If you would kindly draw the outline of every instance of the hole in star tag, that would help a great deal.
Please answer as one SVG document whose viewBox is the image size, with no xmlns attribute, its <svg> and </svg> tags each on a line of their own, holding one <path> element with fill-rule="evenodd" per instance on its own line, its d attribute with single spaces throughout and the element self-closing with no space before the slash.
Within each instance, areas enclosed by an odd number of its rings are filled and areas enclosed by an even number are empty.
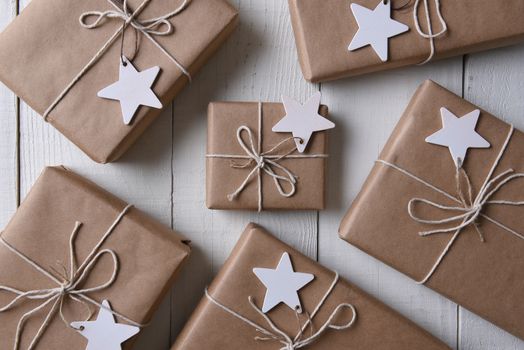
<svg viewBox="0 0 524 350">
<path fill-rule="evenodd" d="M 312 137 L 313 133 L 335 128 L 335 124 L 321 115 L 319 113 L 321 97 L 321 93 L 318 92 L 314 94 L 303 104 L 293 99 L 283 95 L 282 100 L 286 114 L 282 119 L 273 126 L 272 132 L 287 132 L 291 133 L 299 153 L 304 153 Z"/>
<path fill-rule="evenodd" d="M 288 253 L 284 252 L 281 257 L 276 269 L 268 268 L 253 268 L 253 272 L 266 288 L 266 292 L 262 309 L 263 314 L 268 312 L 281 303 L 285 304 L 292 310 L 298 313 L 302 313 L 302 309 L 300 299 L 298 293 L 300 290 L 314 279 L 314 275 L 309 273 L 295 272 Z"/>
<path fill-rule="evenodd" d="M 97 95 L 102 98 L 111 100 L 115 100 L 120 102 L 121 111 L 124 124 L 129 125 L 133 119 L 140 106 L 145 106 L 160 109 L 162 108 L 162 104 L 152 89 L 154 83 L 160 72 L 160 67 L 156 66 L 140 71 L 135 68 L 130 60 L 126 56 L 121 56 L 119 63 L 120 67 L 119 72 L 119 77 L 117 81 L 99 91 Z"/>
</svg>

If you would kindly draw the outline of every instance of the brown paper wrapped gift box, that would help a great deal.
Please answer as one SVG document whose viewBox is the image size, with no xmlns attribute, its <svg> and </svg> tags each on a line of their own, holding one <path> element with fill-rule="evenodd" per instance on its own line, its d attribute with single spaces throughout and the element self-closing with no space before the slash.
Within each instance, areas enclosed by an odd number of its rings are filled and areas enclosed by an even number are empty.
<svg viewBox="0 0 524 350">
<path fill-rule="evenodd" d="M 98 28 L 89 30 L 79 25 L 79 16 L 88 11 L 115 10 L 109 1 L 122 2 L 119 0 L 33 0 L 0 36 L 0 79 L 38 113 L 43 115 L 65 88 L 122 25 L 122 20 L 106 18 Z M 119 101 L 107 100 L 97 97 L 97 92 L 119 79 L 120 36 L 93 66 L 73 87 L 48 115 L 48 121 L 94 160 L 102 163 L 114 161 L 126 151 L 160 113 L 158 109 L 140 106 L 131 125 L 124 125 Z M 227 38 L 237 24 L 237 11 L 225 0 L 191 0 L 186 9 L 170 20 L 174 27 L 174 32 L 166 36 L 153 37 L 194 76 L 207 60 Z M 187 83 L 188 79 L 174 63 L 147 38 L 141 34 L 139 49 L 132 64 L 140 71 L 157 65 L 162 69 L 152 88 L 164 106 L 168 105 Z M 183 0 L 152 0 L 139 15 L 138 19 L 147 19 L 169 13 L 181 4 Z M 124 55 L 133 56 L 136 35 L 132 26 L 126 29 Z M 128 0 L 130 9 L 136 9 L 144 0 Z M 92 17 L 85 20 L 91 24 L 96 18 Z"/>
<path fill-rule="evenodd" d="M 245 164 L 247 159 L 223 158 L 213 158 L 208 156 L 215 154 L 241 155 L 246 157 L 246 153 L 242 148 L 237 139 L 237 129 L 242 126 L 246 126 L 253 132 L 253 140 L 256 146 L 258 139 L 258 128 L 259 108 L 257 102 L 214 102 L 209 104 L 208 117 L 208 134 L 206 180 L 206 202 L 209 209 L 239 209 L 258 210 L 258 181 L 255 175 L 235 200 L 229 200 L 227 196 L 238 188 L 254 167 L 254 163 L 244 168 L 234 167 L 234 164 Z M 297 176 L 296 193 L 290 197 L 281 196 L 276 187 L 272 178 L 262 171 L 262 210 L 282 209 L 295 210 L 322 210 L 325 206 L 325 182 L 327 163 L 327 157 L 322 158 L 288 158 L 279 160 L 278 164 L 284 166 Z M 282 141 L 291 137 L 291 133 L 276 133 L 271 130 L 274 125 L 285 116 L 284 106 L 280 103 L 262 103 L 262 137 L 261 152 L 266 152 Z M 327 155 L 327 133 L 323 131 L 314 133 L 306 150 L 303 155 Z M 294 147 L 293 140 L 289 140 L 270 154 L 277 155 L 282 155 Z M 321 105 L 319 113 L 326 118 L 328 114 L 328 107 Z M 250 145 L 248 136 L 244 133 L 243 138 L 246 145 Z M 284 175 L 279 168 L 273 167 L 274 171 L 280 175 Z M 289 190 L 288 184 L 283 183 L 284 190 Z M 292 156 L 300 154 L 296 150 Z"/>
<path fill-rule="evenodd" d="M 350 8 L 350 3 L 356 3 L 373 10 L 381 0 L 359 0 L 355 1 L 341 0 L 289 0 L 289 4 L 299 57 L 303 73 L 306 79 L 313 82 L 332 80 L 410 65 L 418 64 L 426 60 L 430 54 L 430 42 L 419 35 L 415 28 L 413 13 L 414 0 L 392 0 L 392 8 L 404 8 L 400 10 L 392 10 L 392 18 L 409 26 L 411 31 L 389 39 L 389 60 L 383 63 L 370 46 L 349 53 L 348 46 L 359 28 Z M 436 51 L 434 59 L 438 59 L 510 45 L 524 40 L 524 22 L 521 17 L 524 12 L 524 2 L 520 0 L 507 0 L 494 2 L 490 0 L 441 0 L 441 10 L 448 27 L 448 32 L 435 40 Z M 429 0 L 430 10 L 434 34 L 441 30 L 434 0 Z M 421 1 L 419 15 L 421 28 L 427 33 L 426 15 Z"/>
<path fill-rule="evenodd" d="M 311 282 L 299 291 L 302 308 L 310 314 L 332 284 L 335 274 L 277 239 L 257 225 L 249 224 L 230 256 L 209 288 L 210 296 L 229 308 L 263 327 L 269 327 L 265 321 L 249 304 L 248 297 L 252 296 L 256 305 L 262 306 L 266 289 L 252 271 L 256 267 L 275 268 L 283 253 L 289 253 L 295 272 L 313 273 L 315 277 Z M 430 350 L 437 349 L 449 349 L 444 344 L 405 318 L 344 280 L 339 280 L 314 319 L 315 332 L 326 322 L 329 316 L 340 303 L 349 303 L 355 307 L 357 316 L 355 323 L 349 328 L 344 330 L 328 330 L 314 342 L 305 348 L 313 350 L 318 349 L 342 350 L 351 349 L 395 350 L 418 349 Z M 281 349 L 284 345 L 276 341 L 256 341 L 254 337 L 263 335 L 247 324 L 221 309 L 204 297 L 171 350 L 199 350 L 203 349 L 230 350 L 238 349 L 267 350 Z M 290 336 L 294 336 L 297 332 L 298 326 L 295 312 L 282 303 L 267 314 L 273 322 Z M 352 318 L 352 311 L 346 309 L 333 320 L 337 326 L 346 323 Z M 305 335 L 310 336 L 309 330 L 305 330 Z M 306 318 L 303 314 L 301 320 L 302 324 Z"/>
<path fill-rule="evenodd" d="M 75 241 L 78 266 L 83 261 L 126 205 L 125 203 L 92 183 L 69 171 L 58 167 L 46 168 L 2 234 L 3 239 L 42 267 L 59 275 L 63 273 L 62 265 L 69 271 L 69 240 L 76 221 L 83 223 Z M 153 220 L 139 210 L 131 208 L 100 249 L 113 249 L 118 257 L 119 265 L 116 281 L 108 288 L 87 295 L 97 301 L 108 299 L 114 310 L 140 324 L 147 323 L 163 297 L 168 291 L 179 268 L 190 252 L 190 248 L 179 235 Z M 7 249 L 4 245 L 0 245 L 0 284 L 21 290 L 30 290 L 56 287 L 52 281 Z M 84 349 L 87 344 L 85 338 L 66 326 L 57 313 L 37 345 L 37 349 Z M 0 349 L 12 349 L 18 321 L 23 314 L 43 302 L 24 299 L 12 309 L 0 314 Z M 95 286 L 107 281 L 113 271 L 110 257 L 106 255 L 99 260 L 81 287 Z M 31 317 L 23 329 L 21 349 L 26 349 L 49 311 L 50 306 Z M 85 307 L 69 300 L 65 302 L 64 313 L 69 321 L 80 321 L 86 319 Z M 5 292 L 0 292 L 0 305 L 5 306 L 15 295 Z M 127 341 L 124 348 L 130 349 L 132 341 Z M 91 305 L 93 311 L 99 309 Z M 116 318 L 121 324 L 126 322 Z"/>
<path fill-rule="evenodd" d="M 443 205 L 458 206 L 453 201 L 407 176 L 395 169 L 378 162 L 373 169 L 362 189 L 340 226 L 340 236 L 357 247 L 418 281 L 422 281 L 434 265 L 455 232 L 420 237 L 419 232 L 439 228 L 450 228 L 461 222 L 436 226 L 420 224 L 410 218 L 407 210 L 409 201 L 415 197 L 427 199 Z M 426 285 L 461 305 L 519 337 L 524 339 L 524 305 L 521 300 L 524 292 L 524 241 L 482 217 L 478 221 L 479 228 L 486 240 L 483 244 L 473 225 L 464 228 Z M 450 194 L 456 195 L 455 166 L 447 148 L 426 143 L 425 138 L 441 128 L 440 108 L 445 107 L 460 117 L 478 108 L 429 80 L 418 89 L 379 158 L 400 167 Z M 492 145 L 489 149 L 472 149 L 468 151 L 464 167 L 472 182 L 473 198 L 477 195 L 502 148 L 510 129 L 508 124 L 481 110 L 476 131 Z M 524 135 L 516 129 L 494 173 L 495 176 L 510 168 L 519 173 L 524 171 Z M 488 204 L 481 209 L 483 214 L 520 233 L 524 232 L 521 206 Z M 503 186 L 490 200 L 523 201 L 524 193 L 521 180 L 517 179 Z M 419 205 L 419 216 L 429 219 L 441 219 L 447 217 L 446 212 Z M 461 214 L 454 210 L 453 215 Z"/>
</svg>

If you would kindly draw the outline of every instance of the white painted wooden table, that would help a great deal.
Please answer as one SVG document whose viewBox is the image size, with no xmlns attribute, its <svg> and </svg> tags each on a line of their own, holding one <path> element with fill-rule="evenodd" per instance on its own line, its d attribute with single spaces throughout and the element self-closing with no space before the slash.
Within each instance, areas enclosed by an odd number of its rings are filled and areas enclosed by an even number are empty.
<svg viewBox="0 0 524 350">
<path fill-rule="evenodd" d="M 416 87 L 425 79 L 430 78 L 524 130 L 524 45 L 359 78 L 318 85 L 306 83 L 300 74 L 286 0 L 232 0 L 241 13 L 241 27 L 206 67 L 120 162 L 108 165 L 95 164 L 5 88 L 0 85 L 0 226 L 4 226 L 45 165 L 63 164 L 91 179 L 189 237 L 194 247 L 192 257 L 170 295 L 162 305 L 151 327 L 145 331 L 139 342 L 138 350 L 168 349 L 202 295 L 203 290 L 220 268 L 247 223 L 253 221 L 264 225 L 284 240 L 350 280 L 417 323 L 456 349 L 467 350 L 499 349 L 506 350 L 524 349 L 524 342 L 510 335 L 352 247 L 336 237 L 339 221 L 359 189 Z M 205 208 L 206 107 L 210 100 L 249 100 L 278 101 L 282 93 L 303 100 L 318 89 L 323 92 L 323 103 L 327 104 L 338 127 L 331 134 L 328 210 L 321 212 L 259 213 L 235 212 L 213 212 Z M 30 0 L 0 0 L 0 29 L 5 26 Z"/>
</svg>

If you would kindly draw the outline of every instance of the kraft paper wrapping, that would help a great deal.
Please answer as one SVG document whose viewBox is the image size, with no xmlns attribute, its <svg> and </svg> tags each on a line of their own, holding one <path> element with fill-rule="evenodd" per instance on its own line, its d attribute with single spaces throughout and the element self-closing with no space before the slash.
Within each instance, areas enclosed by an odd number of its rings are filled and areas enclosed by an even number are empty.
<svg viewBox="0 0 524 350">
<path fill-rule="evenodd" d="M 266 289 L 251 270 L 255 267 L 275 268 L 284 252 L 289 253 L 295 271 L 315 274 L 315 279 L 298 292 L 304 310 L 311 312 L 332 284 L 335 274 L 277 239 L 262 228 L 254 224 L 249 224 L 230 256 L 209 288 L 210 295 L 221 303 L 262 326 L 269 327 L 261 316 L 256 313 L 248 302 L 248 296 L 252 296 L 259 307 L 262 305 Z M 317 330 L 325 322 L 338 304 L 347 303 L 353 304 L 357 311 L 357 320 L 351 328 L 342 331 L 329 330 L 306 349 L 325 349 L 336 350 L 356 349 L 391 350 L 420 349 L 431 350 L 449 348 L 411 322 L 351 284 L 341 279 L 338 283 L 313 321 Z M 228 350 L 233 349 L 276 350 L 282 348 L 282 344 L 271 341 L 256 341 L 253 337 L 262 335 L 250 326 L 219 308 L 204 297 L 171 350 L 198 350 L 205 349 Z M 267 314 L 276 325 L 293 338 L 298 328 L 295 312 L 282 303 Z M 351 319 L 351 310 L 345 310 L 335 320 L 336 325 L 346 323 Z M 303 323 L 306 316 L 301 316 Z M 309 330 L 304 333 L 309 336 Z"/>
<path fill-rule="evenodd" d="M 287 198 L 280 195 L 271 177 L 262 171 L 262 184 L 263 210 L 285 209 L 292 210 L 322 210 L 325 206 L 325 183 L 327 163 L 328 158 L 312 158 L 296 159 L 287 158 L 277 162 L 287 168 L 298 177 L 296 193 L 291 197 Z M 244 125 L 252 130 L 256 146 L 258 135 L 258 121 L 259 115 L 257 102 L 214 102 L 209 105 L 208 114 L 208 139 L 207 154 L 218 154 L 247 155 L 237 140 L 237 129 Z M 229 159 L 207 158 L 206 184 L 207 193 L 206 202 L 209 209 L 237 209 L 258 210 L 258 180 L 255 176 L 237 198 L 231 201 L 226 197 L 239 187 L 255 165 L 240 169 L 231 167 L 233 161 L 241 164 L 245 163 L 246 159 Z M 262 151 L 267 151 L 286 138 L 292 137 L 292 133 L 276 133 L 271 130 L 274 125 L 285 116 L 284 106 L 280 103 L 263 103 L 262 112 Z M 314 133 L 304 154 L 328 154 L 327 133 L 323 131 Z M 282 155 L 294 147 L 294 142 L 291 140 L 271 154 Z M 328 117 L 328 107 L 321 105 L 319 112 L 324 117 Z M 284 175 L 278 168 L 273 168 L 277 174 Z M 283 188 L 288 190 L 288 184 L 283 183 Z M 248 138 L 244 137 L 245 143 L 249 145 Z M 296 150 L 293 155 L 300 154 Z"/>
<path fill-rule="evenodd" d="M 452 224 L 436 226 L 422 225 L 411 219 L 407 212 L 408 203 L 413 197 L 425 198 L 446 205 L 456 203 L 389 167 L 377 163 L 341 224 L 340 235 L 345 240 L 419 282 L 429 271 L 454 233 L 420 237 L 417 232 L 438 228 L 450 228 Z M 521 299 L 524 294 L 524 241 L 481 217 L 478 226 L 484 235 L 486 242 L 482 243 L 474 227 L 470 226 L 463 230 L 455 243 L 426 285 L 482 317 L 524 340 L 524 306 Z M 447 148 L 426 143 L 424 138 L 441 129 L 440 107 L 446 107 L 459 117 L 479 108 L 428 80 L 417 91 L 381 154 L 380 159 L 393 163 L 451 194 L 456 195 L 455 166 Z M 490 149 L 469 149 L 464 166 L 472 182 L 475 198 L 507 137 L 510 126 L 482 109 L 476 131 L 492 144 Z M 517 173 L 524 171 L 524 135 L 516 129 L 508 147 L 494 173 L 495 176 L 510 168 Z M 524 232 L 522 217 L 524 207 L 487 204 L 483 209 L 483 213 L 518 232 Z M 522 180 L 507 183 L 491 200 L 523 201 L 524 196 Z M 446 213 L 420 206 L 420 216 L 431 219 L 442 219 Z"/>
<path fill-rule="evenodd" d="M 79 23 L 79 17 L 83 12 L 114 10 L 108 0 L 33 0 L 0 36 L 0 79 L 38 113 L 42 115 L 57 97 L 116 31 L 122 27 L 122 20 L 107 20 L 97 29 L 85 29 Z M 124 125 L 119 101 L 108 100 L 97 97 L 98 91 L 118 80 L 119 72 L 120 41 L 119 37 L 91 70 L 79 81 L 48 116 L 48 121 L 94 160 L 101 163 L 114 161 L 125 152 L 160 113 L 158 109 L 140 106 L 131 125 Z M 207 60 L 227 38 L 237 24 L 237 11 L 225 0 L 192 0 L 187 8 L 169 21 L 175 26 L 172 35 L 153 37 L 194 76 Z M 155 66 L 160 66 L 161 72 L 152 87 L 164 106 L 168 105 L 188 82 L 187 76 L 145 36 L 141 35 L 139 50 L 132 64 L 140 71 Z M 137 18 L 144 19 L 160 16 L 172 11 L 181 4 L 182 0 L 152 0 Z M 130 26 L 126 31 L 125 55 L 132 56 L 135 48 L 135 30 Z M 128 0 L 130 9 L 136 9 L 143 0 Z M 91 23 L 97 18 L 93 17 L 87 20 Z"/>
<path fill-rule="evenodd" d="M 406 6 L 401 10 L 392 10 L 392 18 L 409 26 L 411 31 L 389 39 L 389 60 L 383 63 L 370 46 L 349 53 L 348 46 L 359 28 L 350 8 L 351 3 L 356 3 L 373 10 L 381 0 L 359 0 L 355 1 L 341 0 L 288 0 L 295 35 L 299 58 L 304 76 L 309 81 L 316 82 L 332 80 L 421 63 L 430 56 L 430 43 L 416 31 L 413 15 L 415 0 L 392 0 L 392 9 Z M 494 2 L 490 0 L 441 0 L 441 10 L 448 27 L 448 32 L 435 40 L 436 52 L 434 59 L 438 59 L 510 45 L 524 40 L 524 22 L 521 17 L 524 12 L 524 3 L 520 0 L 507 0 Z M 441 31 L 434 0 L 428 0 L 434 33 Z M 428 31 L 423 2 L 420 3 L 419 14 L 421 28 L 427 33 Z"/>
<path fill-rule="evenodd" d="M 77 220 L 84 223 L 75 239 L 79 264 L 83 261 L 126 205 L 124 202 L 79 176 L 62 168 L 46 168 L 2 234 L 6 241 L 24 254 L 49 271 L 63 271 L 61 264 L 69 267 L 68 240 Z M 119 270 L 116 282 L 106 289 L 88 295 L 98 301 L 108 299 L 115 311 L 139 323 L 147 323 L 163 297 L 168 291 L 182 263 L 190 253 L 190 249 L 181 236 L 153 220 L 137 209 L 132 208 L 118 225 L 101 249 L 114 249 L 119 259 Z M 47 277 L 41 274 L 2 245 L 0 249 L 0 284 L 23 290 L 57 287 Z M 57 314 L 37 345 L 37 349 L 84 349 L 87 344 L 85 338 L 65 325 Z M 12 349 L 17 324 L 21 316 L 42 302 L 24 300 L 9 312 L 0 313 L 0 349 Z M 105 282 L 112 274 L 112 264 L 109 256 L 103 256 L 82 286 L 89 287 Z M 20 349 L 26 349 L 49 310 L 45 309 L 31 318 L 24 328 Z M 69 321 L 83 321 L 87 315 L 84 306 L 68 301 L 63 309 Z M 5 292 L 0 292 L 0 305 L 6 305 L 14 296 Z M 131 340 L 124 344 L 124 349 L 131 349 Z"/>
</svg>

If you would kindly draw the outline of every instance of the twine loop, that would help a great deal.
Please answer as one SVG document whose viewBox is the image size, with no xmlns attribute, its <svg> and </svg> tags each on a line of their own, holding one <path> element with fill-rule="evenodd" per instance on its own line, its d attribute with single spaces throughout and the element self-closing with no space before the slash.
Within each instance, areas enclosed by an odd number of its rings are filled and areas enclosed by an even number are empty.
<svg viewBox="0 0 524 350">
<path fill-rule="evenodd" d="M 416 0 L 414 5 L 413 14 L 413 18 L 416 30 L 420 36 L 424 38 L 429 40 L 430 46 L 430 55 L 422 62 L 418 64 L 423 65 L 431 61 L 435 55 L 435 39 L 441 37 L 448 31 L 447 24 L 442 14 L 440 0 L 434 0 L 437 16 L 441 26 L 441 30 L 435 33 L 434 32 L 432 23 L 431 18 L 429 6 L 429 0 L 420 0 Z M 422 1 L 423 1 L 424 5 L 425 18 L 427 23 L 427 33 L 421 27 L 418 13 Z"/>
<path fill-rule="evenodd" d="M 240 193 L 246 188 L 249 182 L 254 175 L 258 175 L 262 171 L 272 177 L 276 188 L 281 196 L 288 198 L 294 195 L 296 191 L 297 176 L 292 173 L 288 168 L 278 163 L 280 160 L 284 159 L 296 150 L 296 146 L 280 155 L 272 155 L 270 154 L 277 151 L 289 141 L 295 139 L 292 137 L 286 138 L 269 150 L 265 152 L 260 152 L 256 149 L 255 145 L 253 132 L 246 126 L 242 126 L 237 129 L 237 141 L 249 158 L 244 164 L 239 164 L 235 162 L 230 163 L 232 167 L 241 169 L 249 167 L 254 163 L 256 164 L 236 191 L 228 195 L 228 199 L 231 201 L 237 198 Z M 248 137 L 249 147 L 241 136 L 243 132 L 247 133 Z M 282 181 L 290 185 L 290 189 L 286 191 L 282 185 Z M 280 169 L 285 175 L 280 175 L 275 172 L 273 167 Z"/>
<path fill-rule="evenodd" d="M 12 310 L 25 300 L 39 300 L 43 302 L 21 316 L 17 326 L 13 349 L 19 349 L 25 323 L 32 317 L 49 305 L 51 307 L 39 329 L 33 337 L 28 350 L 34 349 L 36 345 L 51 322 L 57 312 L 65 325 L 76 330 L 82 330 L 73 327 L 64 314 L 64 304 L 67 299 L 84 306 L 88 312 L 87 321 L 94 315 L 90 307 L 92 305 L 108 311 L 129 323 L 140 328 L 145 326 L 134 321 L 117 312 L 107 308 L 87 295 L 87 294 L 107 289 L 115 282 L 119 269 L 118 257 L 114 250 L 108 249 L 99 250 L 102 245 L 111 234 L 132 206 L 128 205 L 118 216 L 113 223 L 80 266 L 77 266 L 77 257 L 75 245 L 75 239 L 83 223 L 77 222 L 70 236 L 69 245 L 69 271 L 64 265 L 60 265 L 63 269 L 63 273 L 56 271 L 54 275 L 11 245 L 0 235 L 0 243 L 6 248 L 28 264 L 41 274 L 57 285 L 55 288 L 48 288 L 25 291 L 0 284 L 0 290 L 16 295 L 11 301 L 0 309 L 0 313 Z M 84 288 L 79 287 L 88 277 L 99 261 L 105 255 L 110 255 L 112 262 L 111 276 L 104 282 L 94 287 Z"/>
<path fill-rule="evenodd" d="M 157 36 L 166 36 L 172 34 L 174 31 L 174 26 L 169 20 L 183 11 L 187 7 L 189 0 L 185 0 L 178 8 L 164 15 L 148 19 L 142 20 L 136 18 L 137 12 L 131 13 L 127 5 L 128 0 L 124 0 L 122 8 L 115 7 L 115 10 L 97 11 L 87 11 L 82 14 L 79 19 L 80 24 L 83 28 L 90 29 L 94 29 L 103 25 L 106 19 L 119 19 L 124 21 L 126 25 L 129 25 L 141 32 Z M 91 17 L 96 17 L 95 21 L 89 23 L 87 19 Z M 147 0 L 148 4 L 151 0 Z"/>
<path fill-rule="evenodd" d="M 205 295 L 209 301 L 223 310 L 254 328 L 259 333 L 263 336 L 255 336 L 254 341 L 273 341 L 281 344 L 280 350 L 296 350 L 304 348 L 312 344 L 329 330 L 341 331 L 351 328 L 357 320 L 357 313 L 356 309 L 352 304 L 346 303 L 341 303 L 335 308 L 327 319 L 317 331 L 313 330 L 313 319 L 324 304 L 338 282 L 339 278 L 338 273 L 335 273 L 335 277 L 332 283 L 316 307 L 311 316 L 308 313 L 308 318 L 304 325 L 299 325 L 297 335 L 293 338 L 288 335 L 273 322 L 256 304 L 252 296 L 247 297 L 250 305 L 266 322 L 271 330 L 254 322 L 222 304 L 210 295 L 206 288 Z M 351 310 L 353 316 L 346 323 L 339 325 L 334 323 L 335 318 L 345 309 Z M 309 326 L 312 334 L 308 337 L 304 338 L 304 332 Z M 298 321 L 298 310 L 295 311 Z"/>
<path fill-rule="evenodd" d="M 123 38 L 125 33 L 125 29 L 130 25 L 137 31 L 141 33 L 171 61 L 187 78 L 191 84 L 192 78 L 190 72 L 169 52 L 156 40 L 154 36 L 165 36 L 174 32 L 174 26 L 170 23 L 169 19 L 183 12 L 188 6 L 191 0 L 184 0 L 180 6 L 171 12 L 161 16 L 143 20 L 138 20 L 137 17 L 142 11 L 153 0 L 145 0 L 138 6 L 134 12 L 129 12 L 127 4 L 128 0 L 124 0 L 121 7 L 114 3 L 118 0 L 107 0 L 114 8 L 114 10 L 100 11 L 88 11 L 83 13 L 79 18 L 79 22 L 82 27 L 88 29 L 94 29 L 103 25 L 107 19 L 120 19 L 124 21 L 122 27 L 115 31 L 112 35 L 58 95 L 43 113 L 44 121 L 48 122 L 51 113 L 73 88 L 101 58 L 110 48 L 115 41 L 122 35 L 122 38 L 120 58 L 125 66 L 123 56 Z M 91 23 L 88 22 L 88 17 L 96 17 L 95 21 Z M 138 37 L 137 35 L 135 54 L 138 49 Z"/>
<path fill-rule="evenodd" d="M 252 178 L 256 176 L 258 181 L 258 212 L 262 211 L 263 207 L 262 172 L 271 176 L 280 195 L 287 198 L 291 197 L 296 193 L 297 187 L 298 177 L 286 167 L 278 163 L 284 159 L 298 159 L 321 158 L 327 158 L 327 154 L 292 154 L 297 150 L 296 145 L 280 154 L 275 154 L 287 143 L 292 140 L 301 140 L 300 138 L 290 137 L 284 139 L 267 151 L 262 152 L 262 103 L 258 102 L 258 135 L 255 146 L 255 138 L 251 129 L 244 125 L 240 126 L 237 130 L 236 137 L 239 144 L 246 154 L 241 155 L 229 154 L 207 154 L 205 158 L 212 158 L 231 159 L 231 168 L 240 169 L 245 169 L 256 164 L 238 188 L 234 192 L 227 195 L 229 201 L 235 200 L 247 187 Z M 247 145 L 242 136 L 243 132 L 248 134 L 248 143 Z M 291 188 L 287 191 L 283 188 L 283 183 L 287 183 Z M 242 159 L 247 160 L 243 163 L 239 163 L 234 159 Z M 274 169 L 279 169 L 284 175 L 277 174 Z"/>
<path fill-rule="evenodd" d="M 428 199 L 416 197 L 411 199 L 408 204 L 408 214 L 415 221 L 422 224 L 438 226 L 455 223 L 450 227 L 439 228 L 432 230 L 418 232 L 420 236 L 425 237 L 437 234 L 453 233 L 452 237 L 426 276 L 416 283 L 424 284 L 431 278 L 463 230 L 469 226 L 473 225 L 477 232 L 482 243 L 486 241 L 477 221 L 481 218 L 485 219 L 518 238 L 524 241 L 524 234 L 520 233 L 487 215 L 483 212 L 487 205 L 524 206 L 524 201 L 496 200 L 490 199 L 497 193 L 511 182 L 520 178 L 524 178 L 524 173 L 517 173 L 511 168 L 495 176 L 494 173 L 506 151 L 514 131 L 514 127 L 510 125 L 510 129 L 502 147 L 476 197 L 473 199 L 473 188 L 468 175 L 462 167 L 461 159 L 456 169 L 455 178 L 458 197 L 451 194 L 433 185 L 405 169 L 384 160 L 378 160 L 377 162 L 396 170 L 458 204 L 459 205 L 446 205 Z M 417 214 L 416 209 L 417 204 L 424 204 L 443 211 L 452 212 L 449 216 L 442 219 L 427 219 Z M 463 182 L 467 184 L 463 189 Z"/>
</svg>

